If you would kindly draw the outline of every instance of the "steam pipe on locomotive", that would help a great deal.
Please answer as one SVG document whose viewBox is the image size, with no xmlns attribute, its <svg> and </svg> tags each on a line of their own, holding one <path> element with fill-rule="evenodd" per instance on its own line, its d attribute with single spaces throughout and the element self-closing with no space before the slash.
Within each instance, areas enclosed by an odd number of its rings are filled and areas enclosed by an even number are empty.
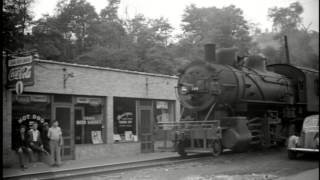
<svg viewBox="0 0 320 180">
<path fill-rule="evenodd" d="M 216 52 L 214 44 L 205 44 L 205 61 L 194 61 L 179 70 L 179 78 L 177 88 L 177 94 L 180 102 L 184 110 L 182 114 L 182 118 L 181 123 L 188 123 L 187 117 L 193 119 L 189 122 L 198 122 L 202 125 L 188 128 L 184 124 L 176 136 L 178 154 L 185 155 L 187 150 L 193 149 L 202 152 L 211 148 L 215 151 L 219 150 L 215 146 L 221 147 L 220 151 L 224 148 L 234 151 L 247 151 L 251 146 L 262 147 L 268 147 L 279 144 L 284 144 L 286 138 L 300 127 L 304 117 L 313 113 L 318 112 L 318 92 L 312 92 L 308 89 L 314 89 L 316 80 L 318 82 L 318 71 L 316 70 L 295 66 L 288 64 L 275 64 L 266 66 L 266 58 L 259 55 L 253 55 L 243 58 L 237 56 L 237 49 L 233 48 L 224 48 L 220 49 Z M 209 139 L 207 137 L 211 130 L 203 128 L 202 123 L 210 122 L 218 120 L 219 127 L 215 128 Z"/>
</svg>

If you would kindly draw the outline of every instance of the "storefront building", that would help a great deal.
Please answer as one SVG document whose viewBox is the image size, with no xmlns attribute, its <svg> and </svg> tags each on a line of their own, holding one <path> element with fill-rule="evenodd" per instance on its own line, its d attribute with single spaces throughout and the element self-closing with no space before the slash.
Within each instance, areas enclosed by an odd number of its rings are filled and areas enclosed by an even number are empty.
<svg viewBox="0 0 320 180">
<path fill-rule="evenodd" d="M 9 164 L 17 161 L 17 157 L 12 149 L 12 145 L 15 140 L 15 132 L 22 123 L 28 126 L 37 121 L 40 125 L 40 131 L 42 123 L 58 120 L 63 133 L 64 142 L 63 155 L 63 160 L 80 159 L 92 159 L 102 157 L 117 157 L 164 150 L 172 148 L 172 142 L 164 143 L 161 138 L 154 136 L 159 123 L 178 121 L 180 114 L 180 105 L 176 98 L 175 89 L 178 77 L 155 74 L 113 69 L 43 60 L 34 60 L 33 65 L 33 75 L 34 81 L 33 85 L 23 87 L 23 94 L 17 95 L 15 89 L 3 85 L 3 150 L 4 164 Z"/>
</svg>

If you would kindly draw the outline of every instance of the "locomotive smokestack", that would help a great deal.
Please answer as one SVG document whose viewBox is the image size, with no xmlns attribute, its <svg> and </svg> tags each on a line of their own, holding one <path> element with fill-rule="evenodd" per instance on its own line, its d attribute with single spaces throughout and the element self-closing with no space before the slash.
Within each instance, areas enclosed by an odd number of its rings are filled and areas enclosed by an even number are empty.
<svg viewBox="0 0 320 180">
<path fill-rule="evenodd" d="M 284 39 L 285 50 L 286 58 L 286 63 L 289 64 L 290 64 L 290 58 L 289 54 L 288 43 L 287 37 L 285 34 Z"/>
<path fill-rule="evenodd" d="M 210 63 L 214 63 L 216 60 L 216 45 L 214 44 L 206 44 L 204 45 L 205 51 L 205 61 L 209 62 Z"/>
</svg>

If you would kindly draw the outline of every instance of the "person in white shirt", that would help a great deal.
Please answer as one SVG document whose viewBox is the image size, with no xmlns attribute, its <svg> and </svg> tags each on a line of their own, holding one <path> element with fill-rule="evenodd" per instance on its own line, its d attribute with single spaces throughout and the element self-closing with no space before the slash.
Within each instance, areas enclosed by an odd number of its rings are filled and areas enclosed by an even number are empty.
<svg viewBox="0 0 320 180">
<path fill-rule="evenodd" d="M 48 138 L 50 139 L 49 146 L 50 144 L 50 149 L 52 160 L 52 166 L 60 166 L 61 164 L 61 147 L 63 144 L 62 133 L 61 129 L 58 125 L 58 120 L 57 122 L 56 120 L 52 122 L 52 126 L 49 128 L 48 133 Z"/>
<path fill-rule="evenodd" d="M 46 153 L 47 155 L 49 154 L 43 147 L 42 138 L 41 140 L 40 131 L 38 129 L 38 123 L 36 122 L 34 122 L 31 129 L 28 131 L 29 141 L 29 145 L 33 152 L 35 152 L 39 154 L 39 158 L 41 158 L 42 153 Z"/>
</svg>

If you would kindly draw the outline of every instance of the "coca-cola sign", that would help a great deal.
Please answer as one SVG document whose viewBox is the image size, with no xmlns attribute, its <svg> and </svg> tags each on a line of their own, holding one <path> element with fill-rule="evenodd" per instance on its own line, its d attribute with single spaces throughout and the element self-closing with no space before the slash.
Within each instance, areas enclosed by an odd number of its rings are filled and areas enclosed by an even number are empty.
<svg viewBox="0 0 320 180">
<path fill-rule="evenodd" d="M 33 59 L 33 58 L 30 54 L 30 56 L 21 57 L 11 56 L 13 57 L 8 57 L 8 87 L 10 88 L 14 87 L 17 81 L 22 81 L 25 87 L 26 86 L 30 86 L 34 84 Z"/>
</svg>

